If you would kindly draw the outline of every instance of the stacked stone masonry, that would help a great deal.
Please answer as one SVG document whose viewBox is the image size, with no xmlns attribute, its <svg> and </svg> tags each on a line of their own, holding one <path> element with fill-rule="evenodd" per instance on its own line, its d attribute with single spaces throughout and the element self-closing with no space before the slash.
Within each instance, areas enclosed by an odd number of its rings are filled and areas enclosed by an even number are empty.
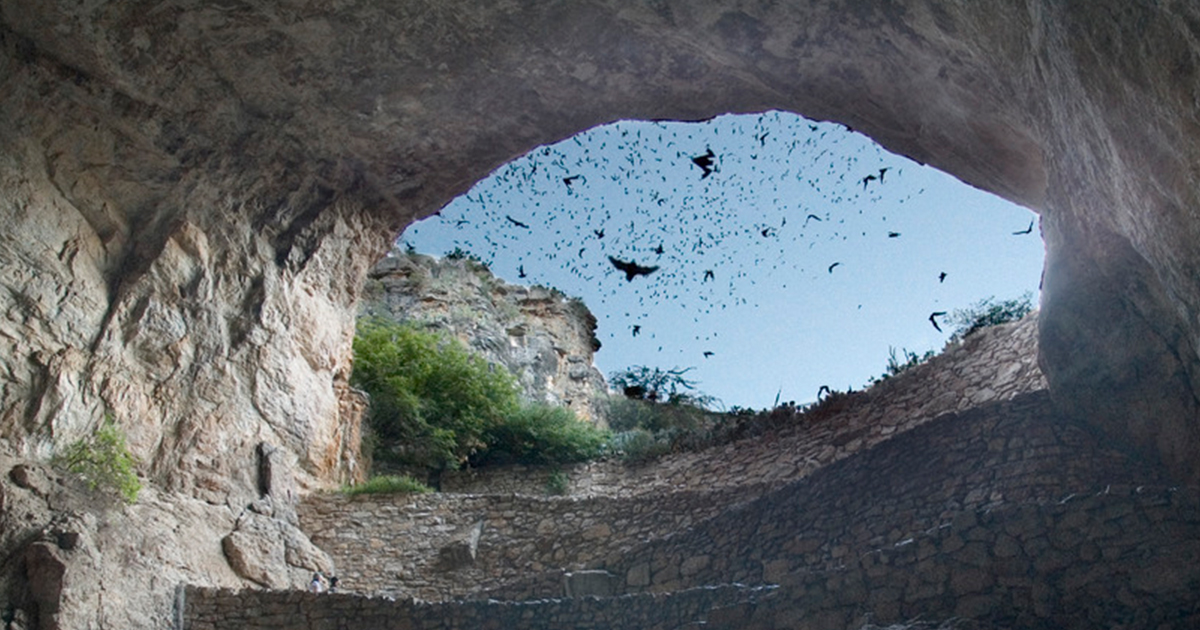
<svg viewBox="0 0 1200 630">
<path fill-rule="evenodd" d="M 357 630 L 544 629 L 568 627 L 583 630 L 608 628 L 744 630 L 863 628 L 868 623 L 889 624 L 920 617 L 925 620 L 959 618 L 978 622 L 967 627 L 1082 630 L 1100 627 L 1187 629 L 1200 625 L 1200 604 L 1194 595 L 1200 584 L 1200 492 L 1170 487 L 1109 486 L 1093 494 L 1067 496 L 1053 503 L 1013 505 L 957 512 L 942 524 L 882 548 L 845 557 L 841 565 L 823 570 L 802 570 L 775 576 L 776 585 L 753 588 L 735 585 L 689 589 L 673 593 L 550 599 L 521 602 L 465 602 L 427 603 L 350 595 L 271 591 L 240 591 L 188 588 L 182 611 L 182 630 Z"/>
<path fill-rule="evenodd" d="M 567 467 L 571 494 L 622 496 L 690 490 L 703 491 L 746 483 L 781 485 L 944 414 L 958 412 L 1047 388 L 1037 364 L 1037 322 L 1035 313 L 1020 322 L 982 330 L 925 363 L 901 373 L 847 399 L 835 417 L 817 422 L 804 421 L 801 415 L 794 424 L 713 449 L 669 455 L 652 466 L 632 469 L 620 462 L 610 461 Z M 542 495 L 550 474 L 547 470 L 516 467 L 498 473 L 471 471 L 444 475 L 442 490 L 465 493 L 504 492 Z"/>
<path fill-rule="evenodd" d="M 743 505 L 733 507 L 714 518 L 593 566 L 623 577 L 627 591 L 671 591 L 710 583 L 770 583 L 793 571 L 831 568 L 869 550 L 897 543 L 917 532 L 936 527 L 958 512 L 1015 503 L 1054 502 L 1072 493 L 1085 492 L 1115 484 L 1165 484 L 1160 470 L 1122 452 L 1099 445 L 1090 434 L 1056 416 L 1047 393 L 1039 392 L 958 414 L 944 416 Z M 561 577 L 539 574 L 488 593 L 497 599 L 523 599 L 558 595 Z"/>
<path fill-rule="evenodd" d="M 624 499 L 501 495 L 365 495 L 354 497 L 319 495 L 307 498 L 299 510 L 300 524 L 316 544 L 334 557 L 342 587 L 357 592 L 413 597 L 433 601 L 463 596 L 552 569 L 558 595 L 562 587 L 561 569 L 578 569 L 672 532 L 682 531 L 721 512 L 742 499 L 736 492 L 710 494 L 686 493 Z"/>
<path fill-rule="evenodd" d="M 1200 600 L 1195 596 L 1200 583 L 1200 492 L 1173 487 L 1109 486 L 1094 494 L 1065 496 L 1060 502 L 963 512 L 941 526 L 878 550 L 847 558 L 844 565 L 830 571 L 803 571 L 780 577 L 779 588 L 761 604 L 742 604 L 710 617 L 709 630 L 737 630 L 859 628 L 866 622 L 889 625 L 919 616 L 925 619 L 973 619 L 992 627 L 1034 630 L 1089 630 L 1095 628 L 1182 630 L 1200 627 Z"/>
<path fill-rule="evenodd" d="M 428 603 L 344 594 L 320 594 L 279 591 L 239 591 L 193 588 L 186 589 L 182 630 L 513 630 L 518 628 L 543 630 L 608 630 L 614 628 L 638 628 L 642 630 L 672 630 L 705 621 L 709 611 L 748 603 L 771 590 L 730 585 L 667 595 L 647 595 L 600 598 L 561 599 L 530 602 L 474 602 Z"/>
</svg>

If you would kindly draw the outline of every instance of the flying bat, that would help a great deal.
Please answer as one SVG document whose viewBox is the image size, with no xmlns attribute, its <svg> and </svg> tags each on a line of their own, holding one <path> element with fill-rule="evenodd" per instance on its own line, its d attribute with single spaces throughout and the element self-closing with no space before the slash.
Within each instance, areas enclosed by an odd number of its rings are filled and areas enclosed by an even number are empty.
<svg viewBox="0 0 1200 630">
<path fill-rule="evenodd" d="M 530 226 L 514 218 L 509 215 L 506 215 L 506 219 L 513 224 L 518 227 L 529 229 Z"/>
<path fill-rule="evenodd" d="M 1030 225 L 1024 230 L 1018 231 L 1011 233 L 1014 235 L 1022 235 L 1029 234 L 1033 231 L 1034 222 L 1035 221 L 1031 220 Z"/>
<path fill-rule="evenodd" d="M 713 160 L 715 155 L 709 147 L 704 155 L 697 156 L 692 158 L 693 163 L 702 169 L 703 173 L 701 179 L 708 177 L 714 171 L 713 166 Z"/>
<path fill-rule="evenodd" d="M 929 320 L 935 329 L 939 332 L 943 332 L 936 320 L 937 317 L 945 316 L 946 312 L 938 311 L 940 312 L 934 312 L 929 316 Z"/>
<path fill-rule="evenodd" d="M 835 262 L 828 267 L 828 273 L 832 273 L 835 267 L 839 266 L 842 263 L 838 262 Z"/>
<path fill-rule="evenodd" d="M 631 282 L 637 275 L 648 275 L 659 269 L 658 265 L 649 267 L 638 265 L 636 262 L 620 260 L 610 255 L 608 258 L 614 267 L 626 274 L 627 281 Z"/>
</svg>

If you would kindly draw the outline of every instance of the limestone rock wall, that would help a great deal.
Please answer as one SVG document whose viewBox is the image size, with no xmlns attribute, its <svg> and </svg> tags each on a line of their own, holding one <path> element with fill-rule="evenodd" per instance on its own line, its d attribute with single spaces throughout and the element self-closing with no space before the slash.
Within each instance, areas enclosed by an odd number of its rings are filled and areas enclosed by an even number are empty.
<svg viewBox="0 0 1200 630">
<path fill-rule="evenodd" d="M 397 320 L 419 322 L 460 339 L 470 349 L 511 372 L 517 379 L 527 400 L 570 407 L 583 420 L 604 424 L 602 399 L 607 391 L 606 380 L 594 364 L 594 354 L 601 346 L 595 336 L 596 319 L 583 303 L 550 289 L 509 284 L 493 276 L 486 268 L 471 259 L 440 259 L 395 250 L 371 268 L 362 309 L 364 314 L 382 314 Z"/>
<path fill-rule="evenodd" d="M 624 117 L 691 119 L 776 108 L 847 123 L 891 148 L 1042 212 L 1048 254 L 1042 317 L 1042 367 L 1061 405 L 1109 436 L 1162 459 L 1183 477 L 1200 478 L 1200 317 L 1196 165 L 1200 158 L 1193 112 L 1200 90 L 1200 9 L 1189 3 L 1004 1 L 975 3 L 904 0 L 889 3 L 781 2 L 732 7 L 724 2 L 596 0 L 559 4 L 360 0 L 338 4 L 200 1 L 164 5 L 154 0 L 99 4 L 2 0 L 0 18 L 0 217 L 4 222 L 0 433 L 27 454 L 44 456 L 54 444 L 82 434 L 111 407 L 156 480 L 218 502 L 247 484 L 239 464 L 258 441 L 271 441 L 291 451 L 314 484 L 350 476 L 355 428 L 340 412 L 357 291 L 370 265 L 409 221 L 427 215 L 509 158 L 594 125 Z"/>
<path fill-rule="evenodd" d="M 4 558 L 0 581 L 0 615 L 11 630 L 95 628 L 174 628 L 175 588 L 182 583 L 238 588 L 266 584 L 278 588 L 302 588 L 313 570 L 333 570 L 329 557 L 311 544 L 295 525 L 295 516 L 288 504 L 258 501 L 252 510 L 244 506 L 215 506 L 200 500 L 144 488 L 136 504 L 126 505 L 117 499 L 88 490 L 78 478 L 0 451 L 0 557 Z"/>
</svg>

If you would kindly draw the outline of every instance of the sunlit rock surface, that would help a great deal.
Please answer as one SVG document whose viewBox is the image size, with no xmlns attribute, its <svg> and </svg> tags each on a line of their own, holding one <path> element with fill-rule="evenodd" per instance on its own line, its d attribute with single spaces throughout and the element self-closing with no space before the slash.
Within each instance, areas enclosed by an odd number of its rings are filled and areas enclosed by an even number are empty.
<svg viewBox="0 0 1200 630">
<path fill-rule="evenodd" d="M 494 276 L 484 265 L 469 259 L 438 258 L 394 250 L 371 269 L 366 286 L 362 312 L 365 316 L 377 315 L 400 321 L 412 322 L 455 337 L 475 353 L 513 373 L 526 400 L 571 408 L 580 419 L 603 425 L 605 379 L 594 364 L 594 355 L 600 344 L 595 335 L 596 319 L 582 302 L 545 287 L 510 284 Z"/>
</svg>

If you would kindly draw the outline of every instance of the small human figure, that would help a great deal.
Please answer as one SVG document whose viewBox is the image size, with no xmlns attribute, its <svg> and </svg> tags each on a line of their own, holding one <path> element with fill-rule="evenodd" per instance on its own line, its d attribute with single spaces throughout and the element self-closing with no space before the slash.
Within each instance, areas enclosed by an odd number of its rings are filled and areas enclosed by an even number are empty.
<svg viewBox="0 0 1200 630">
<path fill-rule="evenodd" d="M 333 593 L 337 592 L 337 586 L 340 579 L 336 576 L 330 576 L 329 581 L 329 585 L 328 592 Z"/>
<path fill-rule="evenodd" d="M 320 571 L 313 574 L 312 582 L 311 580 L 309 587 L 310 592 L 316 593 L 320 593 L 324 591 L 324 585 Z"/>
</svg>

